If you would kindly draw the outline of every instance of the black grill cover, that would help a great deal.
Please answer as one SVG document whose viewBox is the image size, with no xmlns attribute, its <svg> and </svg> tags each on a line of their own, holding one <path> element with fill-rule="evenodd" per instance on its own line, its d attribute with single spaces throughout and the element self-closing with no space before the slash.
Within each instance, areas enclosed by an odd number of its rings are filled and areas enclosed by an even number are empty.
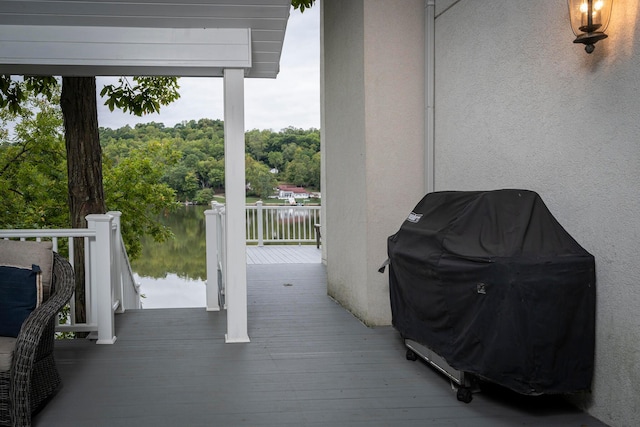
<svg viewBox="0 0 640 427">
<path fill-rule="evenodd" d="M 574 240 L 554 218 L 537 193 L 525 190 L 498 190 L 478 192 L 438 192 L 427 194 L 414 209 L 397 233 L 388 238 L 390 296 L 393 324 L 403 337 L 419 342 L 439 354 L 455 369 L 468 372 L 523 394 L 568 393 L 590 389 L 593 371 L 595 328 L 595 259 Z"/>
</svg>

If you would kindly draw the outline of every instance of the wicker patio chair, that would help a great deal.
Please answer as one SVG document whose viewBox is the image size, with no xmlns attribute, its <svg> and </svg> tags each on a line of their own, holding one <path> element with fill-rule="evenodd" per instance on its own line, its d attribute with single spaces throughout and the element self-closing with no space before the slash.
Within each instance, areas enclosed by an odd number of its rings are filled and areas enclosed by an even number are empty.
<svg viewBox="0 0 640 427">
<path fill-rule="evenodd" d="M 54 253 L 53 260 L 53 272 L 51 296 L 32 312 L 22 325 L 16 341 L 10 371 L 0 372 L 0 426 L 30 426 L 32 414 L 41 408 L 53 395 L 62 383 L 54 359 L 53 352 L 57 314 L 70 299 L 75 285 L 73 269 L 67 260 Z"/>
</svg>

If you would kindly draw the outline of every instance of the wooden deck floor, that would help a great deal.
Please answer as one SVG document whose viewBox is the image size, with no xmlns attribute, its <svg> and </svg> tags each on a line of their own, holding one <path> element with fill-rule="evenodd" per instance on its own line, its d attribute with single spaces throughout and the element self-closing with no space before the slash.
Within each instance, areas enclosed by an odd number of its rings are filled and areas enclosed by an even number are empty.
<svg viewBox="0 0 640 427">
<path fill-rule="evenodd" d="M 247 264 L 251 265 L 256 264 L 293 264 L 320 263 L 321 259 L 322 251 L 314 245 L 279 245 L 255 246 L 251 245 L 246 247 L 247 257 Z"/>
<path fill-rule="evenodd" d="M 34 420 L 34 425 L 46 427 L 183 426 L 427 426 L 431 427 L 472 426 L 552 426 L 599 427 L 603 424 L 573 408 L 557 397 L 523 397 L 498 389 L 483 390 L 468 404 L 458 402 L 449 382 L 424 363 L 405 361 L 405 349 L 399 335 L 390 327 L 368 328 L 326 295 L 326 277 L 323 264 L 305 264 L 248 266 L 249 334 L 252 342 L 244 344 L 225 344 L 226 317 L 224 312 L 207 312 L 203 309 L 165 309 L 129 311 L 117 317 L 117 343 L 99 346 L 84 340 L 59 342 L 55 353 L 65 386 Z"/>
</svg>

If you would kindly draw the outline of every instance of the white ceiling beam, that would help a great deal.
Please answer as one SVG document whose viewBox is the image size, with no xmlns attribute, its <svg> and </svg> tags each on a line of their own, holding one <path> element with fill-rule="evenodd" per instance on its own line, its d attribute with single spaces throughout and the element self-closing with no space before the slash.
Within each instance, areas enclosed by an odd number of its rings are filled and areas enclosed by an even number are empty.
<svg viewBox="0 0 640 427">
<path fill-rule="evenodd" d="M 84 75 L 170 75 L 193 76 L 222 76 L 223 68 L 239 68 L 250 69 L 252 65 L 251 42 L 251 30 L 247 28 L 236 29 L 204 28 L 78 27 L 3 25 L 0 30 L 0 74 Z"/>
</svg>

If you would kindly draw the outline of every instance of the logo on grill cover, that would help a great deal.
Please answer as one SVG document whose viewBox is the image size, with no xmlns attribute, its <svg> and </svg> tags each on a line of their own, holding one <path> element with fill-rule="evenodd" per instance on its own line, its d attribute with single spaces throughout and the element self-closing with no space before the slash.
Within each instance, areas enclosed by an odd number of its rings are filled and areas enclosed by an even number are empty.
<svg viewBox="0 0 640 427">
<path fill-rule="evenodd" d="M 408 221 L 414 223 L 418 223 L 422 217 L 424 215 L 422 214 L 418 214 L 414 212 L 411 212 L 407 218 Z"/>
</svg>

